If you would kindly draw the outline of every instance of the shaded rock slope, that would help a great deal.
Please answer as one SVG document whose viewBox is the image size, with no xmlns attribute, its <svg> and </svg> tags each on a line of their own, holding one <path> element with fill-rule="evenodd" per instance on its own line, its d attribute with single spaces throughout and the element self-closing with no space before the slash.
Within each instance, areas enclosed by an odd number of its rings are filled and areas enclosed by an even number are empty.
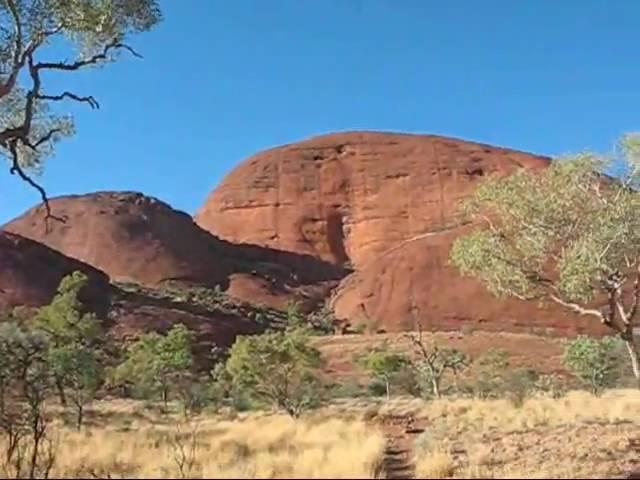
<svg viewBox="0 0 640 480">
<path fill-rule="evenodd" d="M 51 200 L 51 207 L 65 222 L 50 222 L 48 230 L 43 220 L 43 207 L 37 206 L 2 227 L 5 231 L 12 232 L 42 243 L 69 256 L 90 264 L 106 272 L 114 281 L 133 282 L 149 286 L 158 286 L 169 283 L 178 283 L 189 286 L 218 287 L 238 299 L 282 309 L 289 300 L 316 301 L 344 275 L 342 269 L 312 256 L 249 245 L 235 245 L 217 238 L 195 224 L 189 215 L 175 210 L 165 203 L 137 192 L 97 192 L 89 194 L 58 197 Z"/>
</svg>

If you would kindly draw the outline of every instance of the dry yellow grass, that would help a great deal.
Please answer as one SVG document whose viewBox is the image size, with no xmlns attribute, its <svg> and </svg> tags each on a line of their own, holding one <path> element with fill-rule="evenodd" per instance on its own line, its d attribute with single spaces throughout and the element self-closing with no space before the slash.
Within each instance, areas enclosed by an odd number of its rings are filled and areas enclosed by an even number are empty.
<svg viewBox="0 0 640 480">
<path fill-rule="evenodd" d="M 427 430 L 416 442 L 416 473 L 419 478 L 611 478 L 629 471 L 638 454 L 630 449 L 631 439 L 640 438 L 640 390 L 613 390 L 597 398 L 586 392 L 571 392 L 563 398 L 555 399 L 540 397 L 528 399 L 520 409 L 506 400 L 444 399 L 421 405 L 416 402 L 403 402 L 395 407 L 401 411 L 412 413 L 426 422 Z M 386 405 L 387 411 L 393 411 L 394 405 Z"/>
<path fill-rule="evenodd" d="M 138 403 L 122 401 L 99 402 L 89 418 L 90 424 L 81 432 L 59 426 L 59 450 L 52 477 L 171 478 L 374 478 L 384 455 L 385 439 L 381 430 L 371 424 L 377 416 L 411 414 L 427 429 L 415 441 L 414 455 L 417 478 L 611 478 L 629 471 L 638 454 L 630 449 L 631 441 L 640 437 L 640 390 L 615 390 L 598 397 L 577 390 L 560 399 L 540 397 L 530 398 L 519 408 L 507 400 L 443 399 L 430 402 L 407 397 L 375 402 L 361 400 L 343 401 L 295 420 L 283 415 L 256 413 L 202 415 L 187 424 L 177 415 L 159 416 Z M 179 445 L 188 458 L 193 453 L 194 463 L 179 469 Z"/>
<path fill-rule="evenodd" d="M 450 478 L 455 472 L 455 462 L 453 457 L 447 448 L 442 446 L 428 451 L 416 458 L 415 463 L 416 474 L 420 478 L 441 479 Z"/>
<path fill-rule="evenodd" d="M 313 418 L 294 420 L 284 415 L 246 415 L 230 420 L 209 416 L 200 417 L 188 422 L 177 419 L 164 424 L 139 419 L 124 428 L 118 425 L 94 427 L 78 432 L 60 426 L 58 454 L 52 477 L 81 478 L 92 476 L 119 478 L 372 478 L 384 451 L 385 439 L 380 432 L 360 421 L 350 421 L 333 418 Z M 180 446 L 187 461 L 183 468 L 179 469 Z M 195 460 L 189 465 L 190 456 Z"/>
</svg>

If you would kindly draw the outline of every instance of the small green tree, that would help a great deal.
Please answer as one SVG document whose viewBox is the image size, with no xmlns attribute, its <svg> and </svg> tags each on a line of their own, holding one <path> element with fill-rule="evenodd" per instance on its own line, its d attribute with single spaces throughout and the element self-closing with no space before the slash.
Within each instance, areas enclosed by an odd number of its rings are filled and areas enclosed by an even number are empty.
<svg viewBox="0 0 640 480">
<path fill-rule="evenodd" d="M 406 355 L 401 354 L 390 351 L 388 341 L 384 341 L 382 345 L 376 347 L 359 358 L 361 365 L 377 379 L 384 383 L 387 399 L 390 398 L 391 386 L 394 376 L 405 369 L 409 368 L 410 362 Z"/>
<path fill-rule="evenodd" d="M 71 403 L 75 412 L 75 420 L 76 428 L 80 429 L 83 423 L 86 408 L 95 398 L 98 391 L 104 380 L 104 370 L 100 362 L 98 352 L 94 351 L 89 347 L 75 344 L 65 347 L 58 347 L 50 348 L 49 359 L 55 378 L 61 378 L 63 388 L 66 393 L 67 400 Z"/>
<path fill-rule="evenodd" d="M 0 323 L 0 446 L 3 450 L 0 459 L 0 472 L 4 478 L 47 478 L 55 460 L 55 447 L 49 435 L 49 420 L 44 411 L 44 404 L 51 391 L 52 377 L 49 363 L 47 339 L 41 332 L 24 329 L 14 323 Z"/>
<path fill-rule="evenodd" d="M 606 325 L 625 342 L 636 381 L 640 384 L 640 348 L 634 336 L 634 326 L 638 325 L 640 297 L 640 195 L 640 135 L 628 135 L 623 138 L 619 155 L 614 159 L 622 172 L 616 180 L 605 177 L 600 173 L 612 165 L 608 158 L 593 154 L 583 154 L 555 161 L 543 171 L 521 170 L 506 178 L 492 177 L 477 189 L 473 197 L 466 205 L 467 212 L 487 226 L 456 240 L 451 251 L 451 261 L 462 273 L 478 278 L 495 295 L 515 297 L 527 301 L 547 301 Z"/>
<path fill-rule="evenodd" d="M 116 368 L 113 375 L 115 383 L 130 382 L 142 390 L 154 394 L 159 393 L 166 408 L 172 388 L 185 382 L 191 375 L 194 363 L 192 349 L 192 334 L 183 324 L 177 324 L 172 327 L 166 335 L 161 335 L 155 332 L 149 333 L 142 336 L 135 342 L 129 346 L 125 361 Z"/>
<path fill-rule="evenodd" d="M 313 370 L 322 364 L 320 352 L 309 344 L 308 332 L 304 329 L 293 329 L 282 331 L 269 331 L 261 335 L 239 336 L 230 350 L 225 370 L 229 375 L 233 386 L 244 390 L 257 399 L 268 402 L 295 417 L 299 416 L 303 411 L 316 405 L 319 400 L 319 383 Z"/>
<path fill-rule="evenodd" d="M 580 336 L 567 343 L 564 355 L 565 366 L 589 388 L 593 394 L 597 395 L 605 388 L 614 386 L 619 377 L 620 371 L 616 354 L 619 343 L 618 339 L 610 337 L 598 339 Z"/>
<path fill-rule="evenodd" d="M 80 292 L 87 286 L 89 279 L 85 274 L 77 271 L 62 279 L 57 293 L 51 303 L 39 309 L 34 319 L 35 327 L 47 335 L 49 348 L 49 361 L 61 403 L 66 406 L 67 400 L 71 401 L 76 413 L 76 425 L 80 429 L 84 416 L 85 407 L 95 398 L 96 393 L 104 379 L 102 364 L 103 356 L 102 351 L 105 336 L 100 322 L 94 313 L 83 313 L 83 306 L 79 299 Z"/>
<path fill-rule="evenodd" d="M 418 380 L 422 391 L 429 390 L 430 394 L 437 398 L 441 398 L 441 386 L 442 380 L 446 372 L 457 375 L 465 370 L 470 365 L 470 360 L 468 356 L 462 352 L 454 348 L 441 348 L 436 344 L 429 345 L 424 342 L 422 336 L 422 332 L 419 327 L 417 334 L 408 334 L 404 336 L 412 343 L 417 359 L 412 362 L 413 366 L 416 371 Z"/>
</svg>

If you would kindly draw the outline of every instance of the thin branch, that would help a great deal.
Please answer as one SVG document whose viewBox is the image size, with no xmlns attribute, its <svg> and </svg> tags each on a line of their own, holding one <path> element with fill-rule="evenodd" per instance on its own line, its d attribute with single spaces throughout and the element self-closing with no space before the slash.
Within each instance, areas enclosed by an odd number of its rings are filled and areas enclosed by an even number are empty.
<svg viewBox="0 0 640 480">
<path fill-rule="evenodd" d="M 50 141 L 55 133 L 62 133 L 62 130 L 58 128 L 53 128 L 42 137 L 36 142 L 33 144 L 28 145 L 32 148 L 32 149 L 37 150 L 37 146 L 38 147 L 44 143 Z"/>
<path fill-rule="evenodd" d="M 637 268 L 636 275 L 634 282 L 633 291 L 632 303 L 630 308 L 627 313 L 627 317 L 629 321 L 633 321 L 637 313 L 640 302 L 640 263 Z"/>
<path fill-rule="evenodd" d="M 72 63 L 60 62 L 42 62 L 34 63 L 34 54 L 36 49 L 50 36 L 57 34 L 64 28 L 63 24 L 58 25 L 53 29 L 35 33 L 25 50 L 21 21 L 18 8 L 15 0 L 7 0 L 7 5 L 15 23 L 15 49 L 13 57 L 13 64 L 8 78 L 0 87 L 0 98 L 10 93 L 15 86 L 19 74 L 23 67 L 27 65 L 32 84 L 25 97 L 24 118 L 22 124 L 16 127 L 6 128 L 0 132 L 0 145 L 10 151 L 12 164 L 10 170 L 11 175 L 17 174 L 20 178 L 39 192 L 46 211 L 45 223 L 48 231 L 48 220 L 53 219 L 64 222 L 64 219 L 52 215 L 46 191 L 28 175 L 21 166 L 19 160 L 18 141 L 36 152 L 39 146 L 51 140 L 56 133 L 61 133 L 60 129 L 53 129 L 34 143 L 29 139 L 37 100 L 59 101 L 67 98 L 83 103 L 87 103 L 94 109 L 100 108 L 98 103 L 92 95 L 83 97 L 67 91 L 59 95 L 49 95 L 41 93 L 41 84 L 40 71 L 45 70 L 54 70 L 73 71 L 108 59 L 109 53 L 113 50 L 126 50 L 136 57 L 143 58 L 133 48 L 115 39 L 104 46 L 102 52 L 85 59 L 76 61 Z"/>
<path fill-rule="evenodd" d="M 89 58 L 82 60 L 78 60 L 72 63 L 56 62 L 41 62 L 36 65 L 37 70 L 47 69 L 52 70 L 57 70 L 72 71 L 77 70 L 86 66 L 97 64 L 97 63 L 108 59 L 108 53 L 112 50 L 123 49 L 128 51 L 137 58 L 142 58 L 142 56 L 131 47 L 114 39 L 113 41 L 106 45 L 101 53 L 96 54 Z"/>
<path fill-rule="evenodd" d="M 80 96 L 68 91 L 66 91 L 59 95 L 54 95 L 38 94 L 36 98 L 41 100 L 60 101 L 65 98 L 69 98 L 78 102 L 84 103 L 88 103 L 92 109 L 98 109 L 100 108 L 99 104 L 96 99 L 92 96 Z"/>
<path fill-rule="evenodd" d="M 13 175 L 17 174 L 23 181 L 27 183 L 39 192 L 46 212 L 45 221 L 45 229 L 47 234 L 49 231 L 49 220 L 55 220 L 63 223 L 67 222 L 64 218 L 53 215 L 50 207 L 49 200 L 45 190 L 28 175 L 25 172 L 19 164 L 19 158 L 17 150 L 16 141 L 12 141 L 9 145 L 9 149 L 12 157 L 12 165 L 9 172 Z"/>
<path fill-rule="evenodd" d="M 594 309 L 590 309 L 582 307 L 576 303 L 568 302 L 553 294 L 550 294 L 550 298 L 555 302 L 565 307 L 580 315 L 588 315 L 595 316 L 600 319 L 603 323 L 607 323 L 606 319 L 599 310 Z"/>
</svg>

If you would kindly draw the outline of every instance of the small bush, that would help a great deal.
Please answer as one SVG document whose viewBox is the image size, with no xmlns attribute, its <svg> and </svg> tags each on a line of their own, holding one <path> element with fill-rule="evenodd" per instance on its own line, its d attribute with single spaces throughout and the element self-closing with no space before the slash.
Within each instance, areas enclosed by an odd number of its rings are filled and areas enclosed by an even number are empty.
<svg viewBox="0 0 640 480">
<path fill-rule="evenodd" d="M 376 382 L 383 383 L 387 398 L 389 398 L 391 393 L 391 387 L 394 383 L 397 374 L 405 370 L 410 367 L 409 359 L 403 354 L 394 353 L 390 349 L 389 342 L 385 341 L 382 345 L 374 348 L 356 360 L 372 375 Z"/>
<path fill-rule="evenodd" d="M 505 374 L 504 379 L 503 388 L 506 395 L 513 403 L 517 407 L 522 406 L 527 397 L 531 395 L 535 391 L 536 385 L 540 375 L 537 371 L 527 368 L 519 368 Z"/>
<path fill-rule="evenodd" d="M 540 375 L 535 383 L 534 387 L 536 391 L 554 399 L 561 398 L 569 389 L 569 385 L 565 378 L 555 373 Z"/>
<path fill-rule="evenodd" d="M 262 335 L 242 336 L 237 338 L 229 353 L 225 368 L 235 391 L 246 393 L 252 399 L 269 404 L 285 411 L 292 416 L 297 417 L 306 409 L 315 408 L 321 400 L 322 389 L 320 383 L 314 374 L 314 370 L 322 365 L 322 359 L 318 350 L 309 345 L 308 329 L 288 327 L 285 331 L 270 331 Z"/>
</svg>

